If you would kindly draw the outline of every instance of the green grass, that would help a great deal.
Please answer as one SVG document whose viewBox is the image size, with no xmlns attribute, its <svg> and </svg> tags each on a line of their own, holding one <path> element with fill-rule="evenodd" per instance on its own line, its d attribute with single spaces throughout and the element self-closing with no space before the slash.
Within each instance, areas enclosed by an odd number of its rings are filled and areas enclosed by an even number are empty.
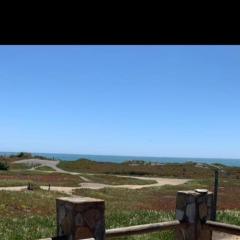
<svg viewBox="0 0 240 240">
<path fill-rule="evenodd" d="M 83 173 L 102 173 L 126 175 L 152 176 L 169 177 L 183 178 L 200 179 L 205 178 L 214 177 L 214 167 L 205 163 L 200 165 L 193 162 L 179 163 L 171 163 L 160 165 L 143 164 L 133 165 L 129 162 L 121 163 L 99 162 L 93 161 L 86 159 L 80 159 L 76 161 L 62 161 L 57 165 L 61 168 L 65 170 Z M 240 178 L 240 167 L 228 167 L 221 164 L 221 169 L 225 171 L 220 173 L 221 178 L 231 178 L 239 180 Z"/>
<path fill-rule="evenodd" d="M 217 214 L 217 221 L 221 222 L 226 223 L 237 225 L 240 225 L 240 211 L 238 210 L 226 210 L 222 211 L 218 211 Z"/>
<path fill-rule="evenodd" d="M 105 200 L 106 208 L 105 212 L 106 214 L 106 225 L 107 229 L 112 228 L 134 225 L 157 222 L 167 221 L 175 219 L 174 211 L 176 204 L 175 200 L 176 192 L 180 190 L 187 190 L 206 187 L 210 184 L 210 180 L 196 180 L 177 186 L 168 186 L 142 189 L 138 190 L 120 189 L 109 189 L 93 190 L 85 189 L 77 190 L 76 193 L 82 196 L 86 196 L 93 197 Z M 225 211 L 218 211 L 217 217 L 218 221 L 240 225 L 240 210 L 231 211 L 227 210 Z M 118 239 L 138 240 L 145 239 L 154 239 L 152 240 L 162 239 L 167 240 L 174 239 L 174 231 L 168 231 L 164 232 L 151 234 L 146 234 L 138 236 L 119 238 Z M 167 208 L 171 205 L 171 209 Z"/>
<path fill-rule="evenodd" d="M 106 208 L 105 212 L 107 229 L 126 226 L 166 221 L 171 220 L 175 218 L 176 192 L 180 190 L 192 190 L 198 188 L 206 188 L 212 191 L 213 183 L 212 172 L 206 168 L 197 167 L 191 163 L 183 165 L 179 164 L 167 164 L 163 166 L 153 166 L 149 165 L 133 166 L 126 164 L 112 164 L 98 163 L 85 160 L 67 163 L 63 162 L 59 163 L 64 169 L 76 172 L 111 173 L 139 175 L 146 175 L 166 177 L 177 177 L 190 178 L 194 180 L 184 184 L 176 186 L 167 185 L 162 187 L 153 187 L 134 190 L 121 188 L 115 189 L 107 188 L 98 190 L 82 189 L 75 191 L 77 195 L 97 198 L 105 200 Z M 37 239 L 46 237 L 55 236 L 56 230 L 56 210 L 55 199 L 64 194 L 39 190 L 19 192 L 12 192 L 0 191 L 0 239 L 6 240 Z M 238 168 L 225 168 L 228 172 L 229 176 L 220 178 L 220 185 L 219 195 L 217 221 L 240 225 L 240 205 L 235 197 L 240 194 L 240 183 L 237 178 L 240 172 Z M 26 171 L 22 165 L 18 170 L 0 172 L 0 186 L 3 185 L 11 186 L 22 185 L 29 181 L 43 185 L 49 184 L 58 186 L 77 186 L 81 181 L 80 177 L 67 174 L 43 172 L 39 171 Z M 83 174 L 86 178 L 90 178 L 92 181 L 110 184 L 147 184 L 146 180 L 141 180 L 126 178 L 118 178 L 117 176 L 105 175 L 96 175 L 92 176 Z M 163 232 L 129 237 L 115 238 L 116 239 L 141 240 L 158 240 L 156 239 L 169 240 L 174 239 L 174 232 L 168 231 Z"/>
<path fill-rule="evenodd" d="M 27 185 L 29 181 L 25 180 L 18 180 L 11 179 L 7 180 L 0 180 L 0 187 L 4 187 L 19 186 L 27 186 Z"/>
<path fill-rule="evenodd" d="M 48 166 L 40 166 L 36 168 L 36 170 L 43 171 L 54 171 L 56 170 Z"/>
<path fill-rule="evenodd" d="M 39 185 L 46 185 L 50 184 L 53 186 L 64 186 L 75 187 L 79 186 L 79 183 L 84 181 L 79 177 L 81 176 L 54 172 L 51 173 L 42 171 L 28 170 L 23 170 L 19 171 L 0 171 L 0 185 L 3 186 L 19 186 L 24 185 L 25 182 L 31 182 L 35 183 Z"/>
<path fill-rule="evenodd" d="M 210 168 L 204 168 L 196 166 L 194 163 L 180 164 L 172 164 L 156 165 L 154 166 L 149 164 L 145 165 L 144 164 L 136 165 L 132 165 L 128 163 L 102 163 L 93 161 L 86 159 L 81 159 L 76 161 L 61 161 L 57 166 L 67 171 L 71 171 L 83 173 L 102 173 L 115 174 L 136 175 L 143 176 L 145 175 L 167 177 L 190 178 L 202 178 L 203 176 L 208 177 L 213 176 L 213 172 Z"/>
<path fill-rule="evenodd" d="M 169 186 L 149 188 L 134 190 L 119 188 L 121 189 L 112 189 L 108 188 L 99 190 L 82 189 L 75 192 L 79 195 L 104 199 L 106 205 L 105 214 L 106 228 L 108 229 L 120 227 L 151 223 L 167 221 L 175 219 L 175 203 L 176 191 L 180 190 L 193 189 L 201 184 L 204 186 L 208 184 L 207 180 L 203 181 L 196 180 L 179 186 Z M 35 190 L 37 191 L 13 192 L 0 191 L 0 239 L 7 240 L 20 240 L 25 239 L 30 240 L 48 237 L 55 236 L 56 232 L 56 198 L 65 195 L 51 191 Z M 164 240 L 174 240 L 174 231 L 165 231 L 151 234 L 147 234 L 136 236 L 117 238 L 114 239 L 135 240 L 155 240 L 159 239 Z M 217 220 L 222 222 L 240 225 L 240 210 L 232 210 L 218 211 Z"/>
<path fill-rule="evenodd" d="M 16 165 L 16 163 L 12 163 L 11 165 L 10 163 L 10 170 L 26 170 L 32 168 L 32 166 L 28 164 L 21 163 L 17 163 Z"/>
<path fill-rule="evenodd" d="M 50 191 L 37 190 L 35 191 L 12 192 L 8 191 L 0 191 L 0 209 L 1 217 L 7 218 L 16 217 L 30 217 L 35 215 L 42 216 L 48 216 L 56 213 L 55 198 L 65 195 L 56 192 Z"/>
<path fill-rule="evenodd" d="M 175 216 L 176 215 L 172 212 L 164 212 L 147 210 L 129 211 L 121 211 L 119 210 L 115 211 L 107 212 L 106 217 L 106 228 L 108 229 L 127 226 L 131 226 L 143 224 L 153 223 L 167 221 L 174 220 Z M 149 240 L 151 239 L 155 240 L 160 239 L 164 240 L 166 239 L 171 240 L 169 239 L 174 239 L 174 231 L 163 231 L 165 232 L 160 232 L 135 236 L 116 238 L 114 239 L 121 239 L 136 240 L 145 239 Z"/>
<path fill-rule="evenodd" d="M 56 221 L 54 216 L 45 217 L 39 216 L 35 215 L 37 216 L 18 218 L 0 218 L 0 239 L 3 240 L 36 240 L 41 238 L 45 238 L 56 235 Z"/>
<path fill-rule="evenodd" d="M 138 185 L 153 184 L 157 182 L 154 180 L 147 180 L 137 179 L 129 177 L 120 177 L 112 175 L 102 174 L 91 175 L 85 174 L 80 174 L 93 182 L 101 183 L 105 184 L 116 185 L 122 185 L 127 184 Z"/>
<path fill-rule="evenodd" d="M 20 240 L 25 239 L 30 240 L 53 236 L 57 235 L 56 234 L 56 198 L 65 195 L 57 193 L 39 190 L 34 191 L 20 192 L 12 192 L 0 191 L 0 212 L 1 216 L 0 221 L 0 240 Z"/>
</svg>

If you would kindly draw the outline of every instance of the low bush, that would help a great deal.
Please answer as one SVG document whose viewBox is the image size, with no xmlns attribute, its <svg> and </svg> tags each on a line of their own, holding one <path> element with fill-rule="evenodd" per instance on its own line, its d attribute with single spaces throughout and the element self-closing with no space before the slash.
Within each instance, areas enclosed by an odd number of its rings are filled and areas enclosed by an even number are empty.
<svg viewBox="0 0 240 240">
<path fill-rule="evenodd" d="M 24 152 L 20 152 L 20 153 L 16 155 L 16 157 L 23 158 L 31 158 L 32 156 L 32 154 L 30 153 Z"/>
<path fill-rule="evenodd" d="M 9 169 L 9 165 L 5 162 L 0 162 L 0 170 L 8 170 Z"/>
</svg>

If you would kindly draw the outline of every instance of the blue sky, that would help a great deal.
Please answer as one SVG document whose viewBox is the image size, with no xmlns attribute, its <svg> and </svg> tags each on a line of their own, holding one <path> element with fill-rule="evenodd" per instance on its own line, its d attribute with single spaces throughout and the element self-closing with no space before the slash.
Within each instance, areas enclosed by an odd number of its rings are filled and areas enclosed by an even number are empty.
<svg viewBox="0 0 240 240">
<path fill-rule="evenodd" d="M 240 158 L 240 46 L 0 46 L 0 151 L 19 151 L 97 154 L 130 155 L 188 157 L 219 157 Z"/>
</svg>

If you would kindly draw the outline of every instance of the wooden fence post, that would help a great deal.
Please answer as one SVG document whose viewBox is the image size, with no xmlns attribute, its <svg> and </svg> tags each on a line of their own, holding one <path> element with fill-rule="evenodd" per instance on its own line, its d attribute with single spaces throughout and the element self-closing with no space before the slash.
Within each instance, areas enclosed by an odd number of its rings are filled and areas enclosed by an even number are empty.
<svg viewBox="0 0 240 240">
<path fill-rule="evenodd" d="M 215 170 L 215 172 L 214 177 L 215 175 L 214 188 L 213 203 L 211 218 L 211 220 L 216 221 L 217 204 L 218 186 L 219 180 L 218 181 L 219 175 L 219 174 L 218 170 Z"/>
<path fill-rule="evenodd" d="M 91 198 L 83 197 L 63 197 L 56 199 L 57 209 L 57 236 L 67 236 L 66 239 L 69 240 L 85 239 L 90 238 L 94 238 L 97 240 L 105 240 L 105 220 L 104 216 L 105 204 L 103 200 Z"/>
<path fill-rule="evenodd" d="M 205 223 L 207 219 L 210 219 L 212 207 L 213 198 L 213 194 L 207 190 L 203 189 L 197 189 L 194 191 L 181 191 L 177 192 L 176 207 L 176 219 L 180 221 L 185 224 L 185 227 L 180 229 L 176 230 L 176 240 L 210 240 L 212 235 L 210 230 L 203 227 L 203 223 Z"/>
</svg>

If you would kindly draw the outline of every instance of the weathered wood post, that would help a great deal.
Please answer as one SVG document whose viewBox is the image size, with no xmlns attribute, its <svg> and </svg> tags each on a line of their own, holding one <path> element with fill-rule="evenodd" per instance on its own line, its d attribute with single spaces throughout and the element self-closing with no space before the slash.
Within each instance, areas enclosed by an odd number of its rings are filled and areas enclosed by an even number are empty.
<svg viewBox="0 0 240 240">
<path fill-rule="evenodd" d="M 216 217 L 217 207 L 218 186 L 219 180 L 218 181 L 219 175 L 219 174 L 218 170 L 215 170 L 215 175 L 214 173 L 215 179 L 214 184 L 214 188 L 213 203 L 212 211 L 211 220 L 216 221 Z"/>
<path fill-rule="evenodd" d="M 210 231 L 203 227 L 203 222 L 204 224 L 208 218 L 210 220 L 213 197 L 212 193 L 205 189 L 197 189 L 194 191 L 181 191 L 177 192 L 176 207 L 176 218 L 183 223 L 185 223 L 185 227 L 180 229 L 176 230 L 176 240 L 211 240 L 211 231 Z"/>
<path fill-rule="evenodd" d="M 105 204 L 103 200 L 91 198 L 83 197 L 64 197 L 56 199 L 57 209 L 57 236 L 67 236 L 66 240 L 74 240 L 81 239 L 94 238 L 97 240 L 101 240 L 105 239 L 105 220 L 104 216 Z"/>
</svg>

